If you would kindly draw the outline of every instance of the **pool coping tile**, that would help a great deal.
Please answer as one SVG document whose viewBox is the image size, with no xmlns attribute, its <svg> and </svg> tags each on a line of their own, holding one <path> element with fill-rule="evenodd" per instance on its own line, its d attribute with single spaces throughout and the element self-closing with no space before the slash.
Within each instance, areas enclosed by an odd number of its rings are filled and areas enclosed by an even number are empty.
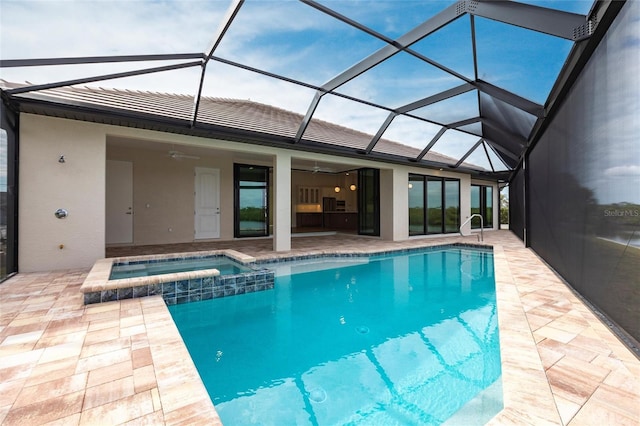
<svg viewBox="0 0 640 426">
<path fill-rule="evenodd" d="M 167 305 L 185 303 L 227 296 L 268 289 L 269 287 L 255 284 L 266 274 L 271 276 L 267 279 L 273 280 L 273 273 L 256 266 L 254 257 L 231 249 L 220 250 L 134 256 L 100 259 L 95 262 L 81 286 L 85 305 L 161 294 Z M 228 275 L 221 275 L 218 269 L 209 269 L 180 272 L 157 275 L 115 279 L 109 279 L 112 267 L 116 265 L 134 265 L 144 263 L 155 263 L 171 260 L 208 258 L 209 257 L 225 257 L 247 266 L 251 271 Z M 224 292 L 219 291 L 215 292 L 210 288 L 214 282 L 218 282 L 222 285 L 233 282 L 233 288 L 226 286 Z"/>
</svg>

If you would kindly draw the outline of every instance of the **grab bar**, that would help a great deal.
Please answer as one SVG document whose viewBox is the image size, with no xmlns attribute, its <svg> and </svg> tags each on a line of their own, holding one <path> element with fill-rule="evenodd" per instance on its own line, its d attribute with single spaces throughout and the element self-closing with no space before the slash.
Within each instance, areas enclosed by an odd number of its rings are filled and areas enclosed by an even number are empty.
<svg viewBox="0 0 640 426">
<path fill-rule="evenodd" d="M 481 223 L 480 234 L 477 234 L 478 240 L 478 242 L 482 241 L 483 242 L 484 241 L 483 236 L 483 230 L 484 226 L 483 219 L 482 215 L 478 214 L 473 214 L 460 226 L 459 231 L 460 235 L 464 237 L 469 236 L 463 234 L 462 229 L 465 225 L 471 221 L 474 217 L 479 217 L 481 221 Z"/>
</svg>

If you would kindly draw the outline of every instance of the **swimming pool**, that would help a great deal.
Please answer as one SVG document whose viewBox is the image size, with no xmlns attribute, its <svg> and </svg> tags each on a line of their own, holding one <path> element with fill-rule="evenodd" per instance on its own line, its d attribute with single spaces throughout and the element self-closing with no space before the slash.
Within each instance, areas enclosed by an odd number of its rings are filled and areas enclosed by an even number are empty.
<svg viewBox="0 0 640 426">
<path fill-rule="evenodd" d="M 227 426 L 237 424 L 440 424 L 466 414 L 463 424 L 483 424 L 502 409 L 501 373 L 492 252 L 459 248 L 444 249 L 351 259 L 326 259 L 334 264 L 327 270 L 321 261 L 274 264 L 276 275 L 274 290 L 168 307 L 223 423 Z"/>
</svg>

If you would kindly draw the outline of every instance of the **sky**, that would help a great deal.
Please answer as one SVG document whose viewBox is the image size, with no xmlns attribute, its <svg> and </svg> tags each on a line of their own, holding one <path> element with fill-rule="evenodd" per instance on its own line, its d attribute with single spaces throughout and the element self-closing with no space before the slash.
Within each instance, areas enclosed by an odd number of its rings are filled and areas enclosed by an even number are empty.
<svg viewBox="0 0 640 426">
<path fill-rule="evenodd" d="M 11 59 L 198 52 L 206 52 L 230 4 L 228 0 L 198 1 L 115 0 L 107 1 L 60 1 L 0 0 L 0 59 Z M 300 2 L 288 0 L 246 0 L 214 55 L 320 86 L 385 45 L 382 41 L 334 19 Z M 572 45 L 569 41 L 477 17 L 475 21 L 478 59 L 478 77 L 542 105 Z M 395 108 L 459 85 L 463 81 L 402 52 L 336 89 L 340 93 Z M 254 100 L 304 114 L 315 94 L 314 90 L 266 77 L 217 62 L 208 64 L 203 90 L 205 96 Z M 330 0 L 320 2 L 392 39 L 399 37 L 454 2 L 435 0 L 356 0 L 350 1 Z M 413 49 L 469 78 L 474 78 L 470 18 L 465 16 L 413 45 Z M 163 65 L 167 63 L 139 63 L 132 63 L 0 69 L 0 78 L 15 82 L 43 83 Z M 325 95 L 315 113 L 316 118 L 375 134 L 389 112 L 331 95 Z M 194 67 L 175 71 L 94 83 L 99 86 L 187 94 L 196 94 L 201 68 Z M 435 121 L 447 123 L 479 115 L 475 93 L 470 93 L 424 109 L 418 114 Z M 383 137 L 422 149 L 437 132 L 440 126 L 414 120 L 397 120 Z M 449 130 L 433 150 L 459 159 L 479 138 Z M 585 15 L 591 8 L 591 0 L 566 0 L 528 2 Z M 478 150 L 468 160 L 489 168 L 486 158 Z M 494 167 L 501 163 L 493 156 Z"/>
</svg>

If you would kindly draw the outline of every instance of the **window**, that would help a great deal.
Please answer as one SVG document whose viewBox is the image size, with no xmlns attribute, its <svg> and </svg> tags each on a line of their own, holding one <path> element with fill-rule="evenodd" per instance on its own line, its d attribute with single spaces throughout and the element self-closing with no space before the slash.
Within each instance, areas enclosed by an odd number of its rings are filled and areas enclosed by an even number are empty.
<svg viewBox="0 0 640 426">
<path fill-rule="evenodd" d="M 235 164 L 234 169 L 235 196 L 234 233 L 235 237 L 248 237 L 265 236 L 269 235 L 269 208 L 268 204 L 269 196 L 269 169 L 265 167 Z"/>
<path fill-rule="evenodd" d="M 471 185 L 471 214 L 479 214 L 483 217 L 484 228 L 493 228 L 493 187 L 489 186 Z M 472 219 L 471 224 L 472 229 L 479 229 L 481 225 L 480 219 L 476 217 Z"/>
<path fill-rule="evenodd" d="M 460 182 L 456 179 L 442 178 L 411 174 L 409 174 L 409 235 L 417 235 L 451 233 L 458 232 L 460 224 Z"/>
</svg>

